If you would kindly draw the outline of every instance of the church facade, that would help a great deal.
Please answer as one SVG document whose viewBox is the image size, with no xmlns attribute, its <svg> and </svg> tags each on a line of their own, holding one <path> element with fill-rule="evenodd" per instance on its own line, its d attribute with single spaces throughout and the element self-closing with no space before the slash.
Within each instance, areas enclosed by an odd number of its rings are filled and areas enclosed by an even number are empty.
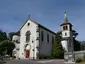
<svg viewBox="0 0 85 64">
<path fill-rule="evenodd" d="M 13 55 L 16 56 L 17 59 L 20 59 L 18 58 L 23 59 L 39 59 L 40 56 L 51 56 L 52 52 L 52 49 L 55 37 L 55 33 L 47 28 L 36 22 L 30 19 L 28 19 L 20 29 L 13 37 L 12 39 L 15 45 L 15 47 L 13 51 Z"/>
</svg>

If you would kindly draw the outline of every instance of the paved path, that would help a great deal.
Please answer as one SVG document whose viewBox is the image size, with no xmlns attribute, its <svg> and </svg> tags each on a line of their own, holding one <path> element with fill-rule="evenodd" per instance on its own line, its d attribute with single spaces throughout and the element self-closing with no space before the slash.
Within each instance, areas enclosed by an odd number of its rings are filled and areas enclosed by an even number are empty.
<svg viewBox="0 0 85 64">
<path fill-rule="evenodd" d="M 7 60 L 5 64 L 64 64 L 64 61 L 62 60 L 57 59 L 55 60 L 32 60 L 24 59 L 22 60 Z"/>
</svg>

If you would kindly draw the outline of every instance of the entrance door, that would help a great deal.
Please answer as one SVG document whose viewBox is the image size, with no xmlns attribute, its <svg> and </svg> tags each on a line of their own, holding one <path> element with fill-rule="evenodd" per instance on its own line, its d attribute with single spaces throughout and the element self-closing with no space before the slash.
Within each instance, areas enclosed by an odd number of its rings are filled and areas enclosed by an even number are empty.
<svg viewBox="0 0 85 64">
<path fill-rule="evenodd" d="M 28 50 L 26 50 L 26 58 L 29 58 L 30 54 L 30 51 Z"/>
</svg>

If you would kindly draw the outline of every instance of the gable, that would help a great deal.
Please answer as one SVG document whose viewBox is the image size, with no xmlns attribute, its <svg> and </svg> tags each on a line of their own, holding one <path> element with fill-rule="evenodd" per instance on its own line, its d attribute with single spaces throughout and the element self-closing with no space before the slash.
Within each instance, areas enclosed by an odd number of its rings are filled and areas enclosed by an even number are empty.
<svg viewBox="0 0 85 64">
<path fill-rule="evenodd" d="M 22 26 L 19 30 L 20 31 L 29 21 L 34 22 L 30 19 L 28 19 Z M 35 24 L 37 24 L 36 22 Z"/>
<path fill-rule="evenodd" d="M 29 18 L 22 26 L 19 31 L 25 26 L 23 25 L 25 25 L 30 21 L 34 23 L 48 31 L 49 31 L 54 34 L 56 34 L 56 33 L 47 28 L 40 24 L 35 21 L 34 21 Z"/>
</svg>

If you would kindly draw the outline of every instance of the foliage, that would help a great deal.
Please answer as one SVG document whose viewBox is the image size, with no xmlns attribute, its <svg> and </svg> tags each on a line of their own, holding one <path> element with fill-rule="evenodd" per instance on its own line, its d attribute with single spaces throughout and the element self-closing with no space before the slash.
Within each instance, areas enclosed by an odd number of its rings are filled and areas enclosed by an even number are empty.
<svg viewBox="0 0 85 64">
<path fill-rule="evenodd" d="M 4 63 L 0 61 L 0 64 L 2 64 Z"/>
<path fill-rule="evenodd" d="M 75 52 L 76 51 L 85 50 L 85 41 L 79 41 L 75 39 L 78 34 L 74 29 L 73 32 L 73 36 L 74 36 L 76 37 L 73 37 L 74 47 Z M 77 46 L 76 47 L 76 45 L 77 45 Z"/>
<path fill-rule="evenodd" d="M 74 51 L 80 51 L 80 47 L 81 47 L 80 41 L 76 40 L 76 38 L 78 34 L 75 30 L 72 30 L 73 34 L 73 41 L 74 47 Z"/>
<path fill-rule="evenodd" d="M 12 40 L 13 35 L 17 32 L 10 32 L 9 34 L 8 32 L 8 36 L 9 40 Z"/>
<path fill-rule="evenodd" d="M 12 55 L 12 50 L 13 50 L 15 46 L 13 42 L 12 44 L 12 42 L 8 40 L 5 40 L 1 42 L 0 45 L 0 52 L 1 50 L 0 54 L 3 55 L 7 53 L 8 55 Z"/>
<path fill-rule="evenodd" d="M 83 59 L 79 58 L 77 59 L 76 60 L 77 64 L 78 63 L 82 62 L 82 60 Z"/>
<path fill-rule="evenodd" d="M 85 41 L 82 41 L 81 44 L 81 50 L 85 50 Z"/>
<path fill-rule="evenodd" d="M 80 41 L 79 41 L 75 39 L 73 39 L 74 47 L 74 51 L 80 51 L 81 49 L 81 45 Z"/>
<path fill-rule="evenodd" d="M 1 29 L 0 32 L 0 42 L 7 39 L 7 35 L 5 31 L 4 33 Z"/>
<path fill-rule="evenodd" d="M 17 56 L 12 56 L 13 59 L 17 58 L 15 57 Z"/>
<path fill-rule="evenodd" d="M 15 46 L 14 43 L 13 44 L 11 40 L 13 39 L 9 39 L 7 36 L 6 32 L 3 32 L 1 29 L 0 31 L 0 55 L 6 55 L 4 54 L 12 55 L 12 50 L 13 50 Z M 11 36 L 9 32 L 9 37 L 13 38 L 12 37 L 12 34 Z"/>
<path fill-rule="evenodd" d="M 57 32 L 55 39 L 54 45 L 53 48 L 52 56 L 55 58 L 63 58 L 64 56 L 63 57 L 64 53 L 63 48 L 62 49 L 61 41 L 60 32 Z"/>
</svg>

